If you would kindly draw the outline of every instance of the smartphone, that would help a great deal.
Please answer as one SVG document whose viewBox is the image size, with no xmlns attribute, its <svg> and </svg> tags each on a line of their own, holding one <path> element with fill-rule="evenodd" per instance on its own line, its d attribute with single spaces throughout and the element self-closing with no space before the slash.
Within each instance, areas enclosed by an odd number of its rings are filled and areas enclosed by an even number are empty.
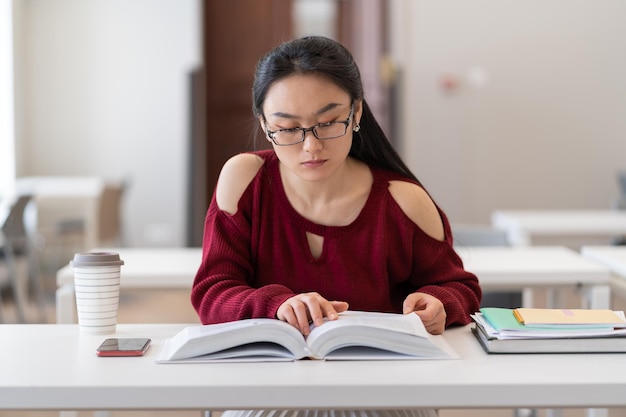
<svg viewBox="0 0 626 417">
<path fill-rule="evenodd" d="M 147 338 L 108 338 L 102 342 L 102 344 L 97 348 L 96 352 L 98 356 L 107 357 L 134 356 L 140 356 L 144 355 L 151 343 L 151 339 Z"/>
</svg>

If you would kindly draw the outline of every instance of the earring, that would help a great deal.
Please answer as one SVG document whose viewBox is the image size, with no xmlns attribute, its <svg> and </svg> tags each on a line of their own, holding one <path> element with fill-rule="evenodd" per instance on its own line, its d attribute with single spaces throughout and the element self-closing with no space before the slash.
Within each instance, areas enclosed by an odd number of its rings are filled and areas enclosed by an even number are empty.
<svg viewBox="0 0 626 417">
<path fill-rule="evenodd" d="M 360 128 L 360 125 L 358 124 L 357 123 L 353 129 L 354 132 L 359 132 Z"/>
</svg>

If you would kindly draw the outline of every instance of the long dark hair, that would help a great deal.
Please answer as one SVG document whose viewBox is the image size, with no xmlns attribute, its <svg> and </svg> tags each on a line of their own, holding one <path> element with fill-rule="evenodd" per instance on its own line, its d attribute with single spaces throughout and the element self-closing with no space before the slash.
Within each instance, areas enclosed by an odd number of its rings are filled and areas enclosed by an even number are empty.
<svg viewBox="0 0 626 417">
<path fill-rule="evenodd" d="M 310 73 L 324 76 L 348 93 L 353 102 L 360 100 L 363 108 L 359 131 L 353 140 L 349 155 L 369 165 L 399 173 L 419 183 L 416 177 L 405 164 L 391 144 L 365 101 L 360 73 L 351 53 L 343 45 L 329 38 L 318 36 L 307 36 L 284 43 L 271 50 L 257 64 L 252 93 L 252 109 L 255 117 L 263 116 L 262 108 L 267 92 L 273 83 L 289 75 Z"/>
</svg>

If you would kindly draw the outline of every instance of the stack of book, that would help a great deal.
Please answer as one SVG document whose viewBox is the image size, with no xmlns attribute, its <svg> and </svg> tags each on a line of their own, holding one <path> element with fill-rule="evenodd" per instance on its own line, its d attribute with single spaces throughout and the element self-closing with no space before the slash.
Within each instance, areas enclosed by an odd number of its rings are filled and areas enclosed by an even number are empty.
<svg viewBox="0 0 626 417">
<path fill-rule="evenodd" d="M 515 309 L 497 308 L 481 308 L 479 313 L 471 315 L 476 324 L 472 331 L 487 353 L 593 353 L 626 352 L 626 319 L 623 311 L 580 309 L 519 308 Z"/>
</svg>

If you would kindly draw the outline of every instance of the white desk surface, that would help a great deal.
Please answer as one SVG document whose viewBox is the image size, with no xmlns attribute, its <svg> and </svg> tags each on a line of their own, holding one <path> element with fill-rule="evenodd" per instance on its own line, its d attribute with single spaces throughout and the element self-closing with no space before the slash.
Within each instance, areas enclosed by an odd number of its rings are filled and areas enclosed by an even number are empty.
<svg viewBox="0 0 626 417">
<path fill-rule="evenodd" d="M 533 236 L 601 236 L 612 237 L 626 233 L 626 211 L 612 210 L 497 210 L 492 215 L 492 225 L 497 228 L 506 230 L 512 244 L 521 245 L 529 245 Z"/>
<path fill-rule="evenodd" d="M 80 335 L 76 325 L 0 325 L 0 408 L 8 410 L 44 410 L 199 409 L 270 408 L 378 408 L 427 407 L 431 408 L 600 407 L 626 407 L 626 355 L 618 354 L 487 355 L 470 333 L 470 326 L 446 330 L 445 337 L 461 358 L 456 360 L 327 362 L 310 360 L 276 363 L 158 364 L 154 361 L 162 345 L 162 338 L 171 336 L 184 325 L 118 325 L 118 337 L 146 336 L 153 338 L 153 345 L 146 356 L 134 358 L 98 358 L 94 350 L 106 336 Z"/>
<path fill-rule="evenodd" d="M 626 246 L 585 246 L 581 248 L 581 253 L 584 258 L 594 261 L 607 267 L 613 272 L 613 276 L 611 278 L 610 284 L 613 291 L 623 297 L 626 297 Z"/>
<path fill-rule="evenodd" d="M 617 275 L 626 279 L 626 246 L 585 246 L 581 248 L 581 253 L 584 258 L 595 261 L 608 267 Z"/>
</svg>

